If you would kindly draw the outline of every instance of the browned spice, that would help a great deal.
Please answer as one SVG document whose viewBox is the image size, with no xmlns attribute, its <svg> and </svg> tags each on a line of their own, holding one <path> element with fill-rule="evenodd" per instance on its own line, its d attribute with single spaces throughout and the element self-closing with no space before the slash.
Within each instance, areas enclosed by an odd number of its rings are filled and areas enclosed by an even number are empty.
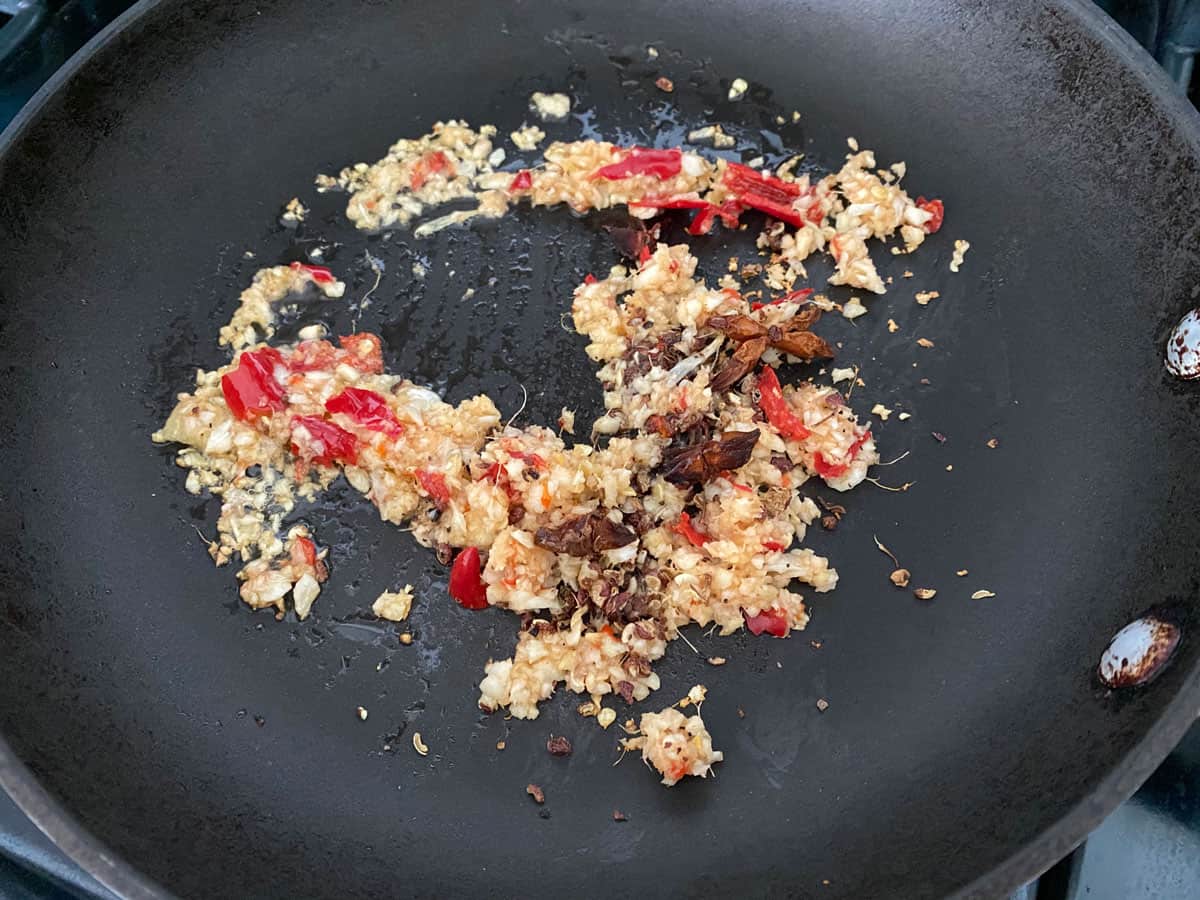
<svg viewBox="0 0 1200 900">
<path fill-rule="evenodd" d="M 738 469 L 748 461 L 760 435 L 758 429 L 748 431 L 725 431 L 715 439 L 689 447 L 668 452 L 665 456 L 663 478 L 675 484 L 703 483 L 718 476 L 723 472 Z"/>
<path fill-rule="evenodd" d="M 543 789 L 537 784 L 531 783 L 527 785 L 526 790 L 527 794 L 532 797 L 536 804 L 540 805 L 545 802 L 545 797 Z"/>
<path fill-rule="evenodd" d="M 670 79 L 665 76 L 660 76 L 655 83 L 659 89 L 667 93 L 671 93 L 674 89 L 674 85 L 671 79 Z"/>
<path fill-rule="evenodd" d="M 534 541 L 540 546 L 555 553 L 560 553 L 578 557 L 588 557 L 629 544 L 637 539 L 637 533 L 626 525 L 613 522 L 602 508 L 570 519 L 558 526 L 538 528 Z"/>
<path fill-rule="evenodd" d="M 569 756 L 573 749 L 571 743 L 567 737 L 551 735 L 548 739 L 546 744 L 547 750 L 551 755 L 559 757 Z"/>
</svg>

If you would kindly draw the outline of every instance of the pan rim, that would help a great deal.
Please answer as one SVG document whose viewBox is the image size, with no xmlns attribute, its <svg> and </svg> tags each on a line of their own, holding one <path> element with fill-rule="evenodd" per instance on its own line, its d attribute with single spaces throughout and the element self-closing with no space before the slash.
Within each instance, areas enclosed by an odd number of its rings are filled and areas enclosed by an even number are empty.
<svg viewBox="0 0 1200 900">
<path fill-rule="evenodd" d="M 1005 894 L 1039 876 L 1074 849 L 1120 804 L 1129 798 L 1158 767 L 1200 715 L 1200 670 L 1198 666 L 1126 755 L 1116 763 L 1108 774 L 1086 795 L 1022 847 L 951 894 L 950 898 L 987 897 Z M 0 786 L 47 837 L 81 868 L 117 896 L 131 900 L 174 900 L 175 895 L 111 850 L 47 790 L 0 733 Z M 1102 41 L 1122 60 L 1146 92 L 1173 121 L 1180 136 L 1200 152 L 1200 115 L 1178 91 L 1146 50 L 1105 13 L 1087 0 L 1040 0 L 1043 4 L 1075 19 L 1085 31 Z M 161 5 L 165 0 L 139 0 L 84 45 L 51 76 L 0 133 L 0 159 L 4 159 L 54 95 L 133 24 Z"/>
</svg>

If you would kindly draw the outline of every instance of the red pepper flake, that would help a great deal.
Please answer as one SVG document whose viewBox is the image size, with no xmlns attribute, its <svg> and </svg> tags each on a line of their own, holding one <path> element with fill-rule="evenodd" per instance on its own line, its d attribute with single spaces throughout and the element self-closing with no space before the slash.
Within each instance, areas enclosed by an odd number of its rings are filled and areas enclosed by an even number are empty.
<svg viewBox="0 0 1200 900">
<path fill-rule="evenodd" d="M 415 473 L 417 480 L 421 487 L 439 509 L 445 509 L 450 499 L 450 492 L 443 474 L 419 468 Z"/>
<path fill-rule="evenodd" d="M 639 266 L 643 266 L 652 258 L 653 253 L 647 244 L 643 244 L 639 250 L 638 259 Z"/>
<path fill-rule="evenodd" d="M 539 455 L 535 453 L 527 453 L 523 451 L 509 451 L 510 457 L 520 460 L 538 469 L 545 468 L 547 464 L 545 460 Z"/>
<path fill-rule="evenodd" d="M 589 273 L 584 278 L 584 284 L 590 285 L 597 283 L 597 278 L 593 274 Z"/>
<path fill-rule="evenodd" d="M 708 535 L 698 530 L 692 523 L 690 515 L 686 512 L 681 512 L 679 521 L 670 528 L 686 539 L 693 547 L 702 547 L 710 538 Z"/>
<path fill-rule="evenodd" d="M 798 441 L 809 437 L 811 433 L 783 396 L 781 386 L 774 370 L 768 366 L 764 366 L 758 378 L 758 390 L 760 395 L 759 406 L 772 426 L 784 436 Z"/>
<path fill-rule="evenodd" d="M 638 175 L 649 175 L 662 179 L 674 177 L 681 171 L 682 151 L 677 148 L 660 150 L 635 146 L 629 149 L 621 160 L 598 169 L 592 177 L 610 180 L 617 180 Z"/>
<path fill-rule="evenodd" d="M 241 353 L 237 368 L 223 376 L 221 380 L 222 392 L 230 410 L 237 419 L 248 421 L 257 416 L 268 416 L 273 412 L 283 409 L 286 405 L 284 389 L 275 376 L 275 370 L 285 366 L 282 356 L 276 348 L 265 347 Z"/>
<path fill-rule="evenodd" d="M 757 636 L 766 633 L 776 637 L 784 637 L 790 632 L 786 614 L 780 611 L 773 609 L 754 615 L 749 615 L 744 609 L 742 613 L 747 627 L 752 634 Z"/>
<path fill-rule="evenodd" d="M 334 282 L 336 280 L 329 268 L 321 266 L 317 266 L 305 264 L 298 262 L 292 262 L 289 267 L 294 270 L 304 272 L 308 274 L 313 281 L 319 284 L 326 284 Z"/>
<path fill-rule="evenodd" d="M 291 447 L 293 454 L 304 461 L 325 465 L 331 465 L 337 462 L 354 464 L 357 457 L 357 442 L 354 436 L 340 427 L 317 416 L 297 416 L 292 419 Z"/>
<path fill-rule="evenodd" d="M 454 177 L 454 166 L 444 152 L 439 150 L 425 155 L 414 165 L 410 183 L 413 191 L 420 190 L 432 175 L 444 171 L 448 172 L 447 177 Z"/>
<path fill-rule="evenodd" d="M 339 362 L 345 362 L 359 371 L 368 374 L 379 374 L 383 373 L 382 344 L 381 340 L 377 335 L 369 333 L 357 333 L 340 337 L 339 344 L 349 355 L 349 359 L 340 359 Z"/>
<path fill-rule="evenodd" d="M 931 432 L 931 436 L 939 443 L 945 443 L 947 439 L 945 435 L 939 432 L 933 431 L 935 432 Z"/>
<path fill-rule="evenodd" d="M 294 373 L 301 373 L 309 371 L 332 371 L 336 364 L 337 356 L 337 350 L 328 341 L 320 340 L 308 340 L 298 344 L 287 362 L 287 368 Z"/>
<path fill-rule="evenodd" d="M 453 563 L 449 578 L 449 595 L 466 609 L 477 610 L 487 608 L 486 587 L 482 579 L 482 569 L 479 551 L 474 547 L 467 547 L 458 554 Z"/>
<path fill-rule="evenodd" d="M 325 408 L 329 413 L 345 415 L 357 424 L 374 431 L 382 432 L 395 439 L 403 434 L 404 428 L 383 396 L 373 391 L 354 387 L 347 387 L 342 392 L 326 401 Z"/>
<path fill-rule="evenodd" d="M 722 182 L 731 195 L 743 205 L 763 212 L 770 216 L 798 227 L 804 224 L 804 216 L 794 208 L 794 202 L 804 193 L 799 184 L 786 182 L 744 165 L 730 162 L 726 167 Z"/>
<path fill-rule="evenodd" d="M 941 228 L 944 218 L 944 203 L 939 199 L 926 200 L 923 196 L 919 196 L 916 201 L 916 205 L 921 209 L 933 215 L 923 226 L 925 231 L 930 234 L 935 233 Z"/>
<path fill-rule="evenodd" d="M 774 541 L 765 541 L 762 545 L 765 550 L 773 552 L 782 552 L 787 548 L 784 544 Z"/>
<path fill-rule="evenodd" d="M 532 176 L 529 170 L 523 169 L 514 177 L 509 186 L 508 191 L 513 192 L 530 190 L 532 187 Z"/>
<path fill-rule="evenodd" d="M 753 493 L 753 489 L 749 486 L 736 481 L 731 478 L 726 473 L 725 477 L 728 483 L 736 490 L 746 493 Z"/>
</svg>

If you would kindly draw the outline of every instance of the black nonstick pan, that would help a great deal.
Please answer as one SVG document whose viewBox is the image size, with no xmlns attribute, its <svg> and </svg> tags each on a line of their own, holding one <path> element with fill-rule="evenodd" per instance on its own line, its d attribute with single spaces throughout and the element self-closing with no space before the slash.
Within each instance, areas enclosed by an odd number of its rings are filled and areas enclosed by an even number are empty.
<svg viewBox="0 0 1200 900">
<path fill-rule="evenodd" d="M 1195 640 L 1200 503 L 1200 397 L 1163 371 L 1163 342 L 1200 287 L 1200 121 L 1118 28 L 1082 2 L 726 2 L 518 3 L 268 0 L 255 4 L 140 3 L 59 74 L 0 140 L 0 781 L 43 828 L 100 879 L 127 897 L 660 896 L 936 897 L 998 895 L 1054 863 L 1138 785 L 1200 711 L 1200 643 Z M 912 418 L 876 424 L 884 459 L 910 454 L 878 475 L 901 494 L 864 486 L 845 497 L 842 525 L 810 541 L 841 570 L 838 590 L 812 599 L 812 625 L 787 641 L 689 634 L 659 666 L 664 686 L 641 710 L 706 683 L 705 720 L 726 757 L 713 778 L 666 789 L 631 756 L 616 766 L 615 735 L 576 715 L 574 695 L 555 697 L 533 723 L 478 712 L 475 687 L 486 659 L 510 654 L 517 622 L 502 611 L 468 612 L 445 597 L 446 569 L 349 491 L 301 514 L 332 552 L 332 577 L 308 622 L 280 621 L 239 604 L 230 571 L 214 569 L 195 530 L 210 531 L 217 505 L 185 493 L 170 453 L 148 440 L 195 369 L 223 362 L 214 337 L 255 269 L 333 247 L 327 259 L 360 298 L 386 272 L 359 324 L 383 335 L 387 365 L 458 400 L 482 389 L 529 422 L 553 422 L 564 405 L 590 419 L 601 399 L 580 338 L 559 327 L 574 284 L 618 261 L 607 219 L 540 209 L 418 241 L 406 232 L 366 238 L 345 222 L 341 197 L 314 193 L 313 175 L 381 156 L 391 142 L 451 116 L 513 130 L 533 90 L 567 90 L 579 115 L 549 134 L 674 145 L 695 125 L 720 120 L 739 138 L 735 154 L 803 152 L 814 167 L 837 167 L 849 136 L 908 167 L 908 189 L 945 200 L 947 224 L 910 260 L 875 253 L 895 283 L 856 323 L 827 317 L 843 362 L 862 366 L 861 402 L 903 406 Z M 1149 685 L 1111 690 L 1096 677 L 1098 659 L 1116 630 L 1151 610 L 1182 630 L 1175 656 Z M 381 589 L 415 584 L 412 646 L 361 614 Z M 877 536 L 937 597 L 924 601 L 891 585 Z M 721 233 L 694 244 L 711 278 L 749 238 Z M 296 195 L 314 210 L 299 230 L 280 226 L 278 213 Z M 549 733 L 572 737 L 570 759 L 545 753 Z M 948 271 L 954 239 L 971 241 L 961 273 Z M 725 97 L 735 77 L 751 83 L 741 102 Z M 524 792 L 533 781 L 547 794 L 539 809 Z M 430 756 L 413 753 L 412 732 L 421 731 Z"/>
</svg>

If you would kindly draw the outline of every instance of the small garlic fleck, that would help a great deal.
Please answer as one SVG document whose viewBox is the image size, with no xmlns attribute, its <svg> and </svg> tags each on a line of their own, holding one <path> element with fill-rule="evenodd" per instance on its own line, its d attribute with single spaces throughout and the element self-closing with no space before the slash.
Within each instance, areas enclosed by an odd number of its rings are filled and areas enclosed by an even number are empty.
<svg viewBox="0 0 1200 900">
<path fill-rule="evenodd" d="M 995 597 L 996 594 L 988 590 L 978 590 L 971 595 L 971 599 L 977 600 Z"/>
<path fill-rule="evenodd" d="M 599 725 L 606 730 L 616 720 L 616 713 L 614 709 L 607 707 L 600 710 L 596 717 Z"/>
<path fill-rule="evenodd" d="M 893 584 L 899 587 L 906 587 L 910 581 L 911 574 L 908 569 L 898 568 L 891 573 L 890 578 Z"/>
<path fill-rule="evenodd" d="M 367 720 L 369 714 L 367 709 L 362 706 L 358 706 L 356 711 L 359 719 L 363 721 Z"/>
<path fill-rule="evenodd" d="M 734 79 L 728 93 L 728 100 L 735 101 L 739 99 L 748 91 L 749 85 L 745 79 L 739 77 Z"/>
<path fill-rule="evenodd" d="M 423 741 L 420 732 L 414 732 L 412 738 L 412 744 L 417 753 L 422 756 L 426 756 L 428 754 L 429 750 L 427 746 Z"/>
<path fill-rule="evenodd" d="M 915 598 L 923 600 L 929 600 L 935 597 L 937 592 L 936 589 L 926 588 L 918 588 L 913 591 Z"/>
</svg>

